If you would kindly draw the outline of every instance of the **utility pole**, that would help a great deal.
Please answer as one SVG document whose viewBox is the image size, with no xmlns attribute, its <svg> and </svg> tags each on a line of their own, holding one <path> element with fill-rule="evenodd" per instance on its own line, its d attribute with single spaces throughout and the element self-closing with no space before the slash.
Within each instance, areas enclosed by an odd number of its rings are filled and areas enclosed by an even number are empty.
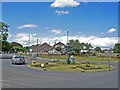
<svg viewBox="0 0 120 90">
<path fill-rule="evenodd" d="M 69 32 L 67 30 L 67 64 L 70 64 L 70 51 L 69 38 Z"/>
<path fill-rule="evenodd" d="M 28 40 L 29 38 L 28 42 L 29 46 L 27 47 L 29 47 L 28 50 L 30 53 L 30 35 L 28 35 Z"/>
</svg>

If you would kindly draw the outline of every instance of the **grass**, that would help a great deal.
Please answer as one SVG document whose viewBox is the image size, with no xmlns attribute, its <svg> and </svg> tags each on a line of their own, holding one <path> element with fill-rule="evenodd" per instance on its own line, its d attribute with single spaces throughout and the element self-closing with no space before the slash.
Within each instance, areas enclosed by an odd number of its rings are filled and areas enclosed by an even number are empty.
<svg viewBox="0 0 120 90">
<path fill-rule="evenodd" d="M 42 64 L 46 65 L 45 66 L 43 69 L 45 70 L 51 71 L 55 71 L 70 72 L 88 72 L 103 71 L 108 71 L 109 69 L 108 67 L 107 69 L 107 65 L 103 64 L 90 64 L 90 67 L 86 67 L 86 64 L 82 64 L 78 63 L 74 64 L 68 64 L 61 62 L 47 62 L 49 63 L 41 62 L 37 62 L 36 65 L 32 65 L 30 64 L 29 66 L 39 69 L 42 69 L 42 68 L 41 65 Z M 110 70 L 113 68 L 114 67 L 110 67 Z M 95 66 L 98 66 L 98 68 L 95 68 Z"/>
<path fill-rule="evenodd" d="M 75 56 L 76 61 L 77 60 L 81 60 L 84 61 L 89 60 L 91 63 L 91 61 L 96 62 L 108 62 L 108 60 L 111 62 L 116 62 L 120 61 L 120 58 L 114 58 L 106 57 L 92 56 Z M 37 58 L 37 59 L 46 58 L 52 59 L 65 60 L 67 59 L 67 56 L 65 55 L 49 55 L 41 54 L 43 55 L 39 55 Z M 33 55 L 22 54 L 22 55 L 31 56 Z M 27 60 L 33 60 L 31 58 L 27 58 Z"/>
<path fill-rule="evenodd" d="M 115 58 L 105 57 L 91 56 L 75 56 L 75 59 L 78 60 L 85 60 L 86 62 L 86 60 L 100 62 L 108 62 L 108 60 L 111 62 L 116 62 L 120 61 L 119 58 Z M 67 56 L 63 55 L 41 55 L 38 57 L 43 58 L 56 59 L 62 60 L 66 60 L 67 58 Z"/>
</svg>

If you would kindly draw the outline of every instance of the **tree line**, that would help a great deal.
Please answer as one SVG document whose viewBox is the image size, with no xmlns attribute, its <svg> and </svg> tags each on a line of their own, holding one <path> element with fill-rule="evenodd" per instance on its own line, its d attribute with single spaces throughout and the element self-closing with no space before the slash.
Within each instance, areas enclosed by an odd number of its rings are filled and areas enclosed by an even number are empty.
<svg viewBox="0 0 120 90">
<path fill-rule="evenodd" d="M 20 44 L 16 42 L 10 42 L 12 43 L 8 42 L 8 39 L 7 41 L 9 34 L 8 36 L 9 27 L 10 27 L 7 23 L 3 22 L 0 22 L 0 48 L 1 46 L 0 51 L 5 52 L 16 52 L 21 51 L 26 52 L 24 51 L 28 50 L 28 47 L 24 47 Z"/>
</svg>

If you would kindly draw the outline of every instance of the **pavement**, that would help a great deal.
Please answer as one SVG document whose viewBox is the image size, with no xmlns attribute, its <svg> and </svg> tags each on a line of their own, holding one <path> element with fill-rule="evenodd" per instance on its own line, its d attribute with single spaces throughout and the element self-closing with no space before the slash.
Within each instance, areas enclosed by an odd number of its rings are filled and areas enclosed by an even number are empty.
<svg viewBox="0 0 120 90">
<path fill-rule="evenodd" d="M 1 58 L 0 60 L 2 60 L 2 88 L 118 88 L 118 63 L 114 62 L 111 62 L 112 65 L 116 67 L 115 69 L 111 71 L 99 72 L 88 72 L 84 73 L 80 72 L 79 73 L 75 72 L 76 73 L 70 72 L 65 72 L 49 71 L 45 71 L 34 69 L 27 67 L 27 65 L 12 65 L 11 62 L 11 58 L 12 54 L 2 54 L 4 55 L 0 55 L 0 57 L 4 57 L 3 59 Z M 29 61 L 28 62 L 29 64 Z"/>
</svg>

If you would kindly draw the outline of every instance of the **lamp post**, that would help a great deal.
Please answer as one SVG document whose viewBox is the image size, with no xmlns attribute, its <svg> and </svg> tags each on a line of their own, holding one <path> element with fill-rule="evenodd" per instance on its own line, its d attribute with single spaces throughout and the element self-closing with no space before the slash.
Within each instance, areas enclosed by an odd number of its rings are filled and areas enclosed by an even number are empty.
<svg viewBox="0 0 120 90">
<path fill-rule="evenodd" d="M 69 32 L 67 30 L 67 64 L 70 64 L 70 50 L 69 37 Z"/>
<path fill-rule="evenodd" d="M 28 47 L 28 52 L 30 52 L 30 35 L 28 35 L 28 41 L 29 47 L 28 45 L 29 49 Z"/>
<path fill-rule="evenodd" d="M 37 40 L 37 57 L 38 55 L 38 38 Z"/>
</svg>

